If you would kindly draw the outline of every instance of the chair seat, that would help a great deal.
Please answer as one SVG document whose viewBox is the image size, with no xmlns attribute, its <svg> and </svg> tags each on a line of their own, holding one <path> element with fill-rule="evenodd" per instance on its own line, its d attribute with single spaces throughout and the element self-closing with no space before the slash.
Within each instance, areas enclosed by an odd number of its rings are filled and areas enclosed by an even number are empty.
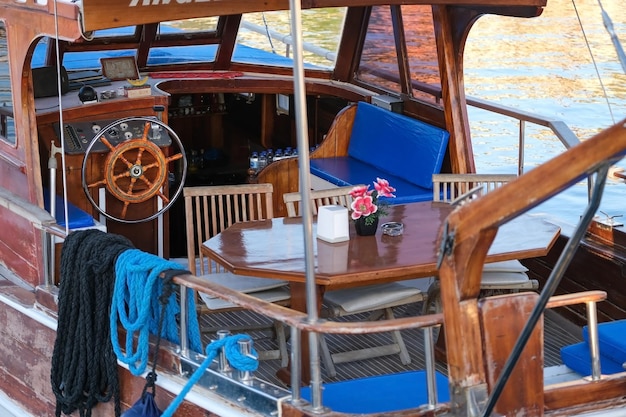
<svg viewBox="0 0 626 417">
<path fill-rule="evenodd" d="M 505 286 L 511 285 L 518 286 L 525 283 L 530 282 L 529 278 L 527 274 L 523 272 L 494 272 L 484 271 L 482 275 L 481 284 L 481 288 L 486 286 L 493 285 L 507 285 Z"/>
<path fill-rule="evenodd" d="M 289 282 L 282 280 L 237 275 L 229 272 L 223 272 L 204 275 L 199 278 L 224 286 L 236 291 L 252 295 L 267 302 L 278 302 L 290 299 L 290 292 L 286 287 Z M 201 298 L 209 309 L 214 310 L 235 307 L 235 305 L 222 299 L 204 293 L 200 293 Z"/>
<path fill-rule="evenodd" d="M 481 289 L 496 289 L 500 290 L 511 289 L 534 289 L 538 288 L 538 281 L 529 279 L 526 273 L 529 270 L 517 260 L 511 260 L 484 264 L 481 282 Z"/>
<path fill-rule="evenodd" d="M 528 270 L 520 261 L 516 260 L 507 260 L 509 261 L 504 261 L 489 263 L 484 264 L 483 269 L 484 272 L 527 272 Z"/>
<path fill-rule="evenodd" d="M 367 311 L 392 307 L 405 304 L 414 301 L 423 301 L 423 294 L 418 288 L 410 287 L 396 283 L 388 283 L 369 286 L 330 291 L 326 292 L 323 299 L 334 307 L 340 308 L 336 315 L 354 314 Z M 410 298 L 415 298 L 415 300 L 410 300 Z"/>
</svg>

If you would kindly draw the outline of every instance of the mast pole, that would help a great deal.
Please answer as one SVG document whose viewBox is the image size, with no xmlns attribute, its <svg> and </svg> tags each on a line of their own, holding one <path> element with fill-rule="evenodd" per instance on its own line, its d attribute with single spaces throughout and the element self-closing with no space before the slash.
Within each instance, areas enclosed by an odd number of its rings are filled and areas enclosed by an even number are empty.
<svg viewBox="0 0 626 417">
<path fill-rule="evenodd" d="M 306 108 L 306 92 L 304 78 L 303 47 L 302 34 L 301 9 L 300 0 L 290 0 L 291 30 L 294 41 L 294 64 L 293 69 L 295 110 L 299 165 L 299 185 L 302 198 L 305 258 L 306 284 L 307 319 L 311 323 L 315 323 L 318 319 L 318 311 L 315 278 L 312 221 L 313 216 L 310 207 L 310 191 L 311 187 L 310 174 L 308 127 Z M 319 337 L 318 333 L 310 332 L 308 336 L 310 359 L 312 403 L 313 411 L 322 409 L 321 390 L 321 377 L 319 353 Z M 299 390 L 300 381 L 294 381 L 294 374 L 298 376 L 299 372 L 292 372 L 292 389 Z M 293 354 L 294 363 L 297 355 Z M 298 398 L 299 394 L 293 397 Z"/>
</svg>

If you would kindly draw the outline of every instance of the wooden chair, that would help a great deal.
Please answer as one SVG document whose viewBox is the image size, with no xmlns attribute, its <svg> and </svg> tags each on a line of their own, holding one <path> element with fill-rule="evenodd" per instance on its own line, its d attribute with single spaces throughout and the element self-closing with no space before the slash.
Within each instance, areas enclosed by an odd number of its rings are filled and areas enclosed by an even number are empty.
<svg viewBox="0 0 626 417">
<path fill-rule="evenodd" d="M 452 203 L 466 196 L 479 196 L 504 185 L 518 176 L 514 174 L 433 174 L 433 201 Z M 528 269 L 517 260 L 491 263 L 484 266 L 481 284 L 481 290 L 493 293 L 518 291 L 523 289 L 534 290 L 538 288 L 538 281 L 529 279 L 526 273 Z M 439 285 L 436 279 L 428 290 L 428 294 L 424 303 L 424 311 L 432 310 L 439 311 Z"/>
<path fill-rule="evenodd" d="M 518 177 L 514 174 L 433 174 L 433 201 L 453 202 L 463 195 L 475 191 L 480 191 L 479 194 L 483 194 L 491 191 Z"/>
<path fill-rule="evenodd" d="M 398 283 L 388 283 L 356 288 L 328 291 L 324 295 L 324 302 L 325 306 L 322 310 L 322 317 L 332 318 L 363 313 L 369 313 L 369 320 L 376 320 L 384 316 L 387 320 L 394 318 L 393 308 L 411 303 L 423 301 L 424 295 L 422 291 L 417 288 L 405 286 Z M 331 353 L 324 337 L 320 337 L 320 346 L 323 360 L 328 376 L 332 377 L 336 376 L 335 364 L 395 354 L 399 354 L 402 364 L 409 364 L 411 360 L 400 331 L 394 331 L 391 335 L 393 343 L 383 346 L 370 347 L 344 352 Z M 325 205 L 341 205 L 349 208 L 353 198 L 349 195 L 352 186 L 320 190 L 311 190 L 311 211 L 316 215 L 318 207 Z M 301 196 L 299 192 L 283 194 L 283 200 L 286 205 L 288 216 L 293 217 L 302 214 Z"/>
<path fill-rule="evenodd" d="M 319 190 L 314 190 L 311 194 L 311 208 L 313 215 L 318 215 L 318 207 L 326 205 L 340 205 L 349 208 L 353 200 L 350 194 L 350 190 L 355 186 L 348 186 Z M 301 196 L 299 192 L 283 193 L 283 200 L 286 206 L 288 217 L 302 216 L 302 211 Z"/>
<path fill-rule="evenodd" d="M 273 188 L 272 184 L 241 184 L 234 185 L 185 187 L 183 191 L 185 206 L 188 268 L 193 274 L 239 291 L 253 295 L 267 301 L 286 305 L 290 305 L 290 294 L 287 281 L 281 280 L 237 275 L 227 271 L 220 265 L 203 256 L 202 243 L 236 222 L 247 221 L 256 221 L 273 218 L 272 198 Z M 226 329 L 233 331 L 261 330 L 271 328 L 275 331 L 279 349 L 272 351 L 258 351 L 261 359 L 281 359 L 283 367 L 288 365 L 288 356 L 284 329 L 282 323 L 276 321 L 270 325 L 244 326 L 233 326 Z M 198 303 L 199 314 L 210 314 L 243 310 L 241 308 L 224 300 L 201 293 L 200 297 L 203 303 Z M 213 329 L 202 328 L 203 332 L 211 332 L 224 329 L 221 327 Z"/>
</svg>

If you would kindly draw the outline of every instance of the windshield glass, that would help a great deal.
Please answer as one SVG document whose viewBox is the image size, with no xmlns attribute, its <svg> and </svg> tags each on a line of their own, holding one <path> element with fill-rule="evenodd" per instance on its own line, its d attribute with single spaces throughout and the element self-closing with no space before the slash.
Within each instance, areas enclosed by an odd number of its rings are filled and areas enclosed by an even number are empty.
<svg viewBox="0 0 626 417">
<path fill-rule="evenodd" d="M 290 14 L 286 11 L 244 14 L 237 40 L 239 44 L 249 48 L 243 49 L 238 46 L 237 52 L 249 51 L 250 48 L 270 53 L 266 59 L 268 65 L 291 65 L 289 60 L 284 59 L 293 57 L 293 48 L 290 33 Z M 302 21 L 305 64 L 323 68 L 330 68 L 334 67 L 338 45 L 343 27 L 346 8 L 327 8 L 323 9 L 306 10 L 302 12 Z M 247 58 L 243 54 L 235 55 L 234 61 L 246 62 Z"/>
<path fill-rule="evenodd" d="M 432 14 L 429 6 L 403 6 L 401 10 L 407 53 L 411 58 L 408 64 L 411 81 L 411 96 L 435 102 L 433 95 L 422 92 L 430 90 L 434 87 L 438 90 L 441 85 L 435 46 Z M 373 7 L 368 28 L 357 78 L 366 83 L 379 86 L 396 93 L 402 93 L 400 82 L 400 69 L 393 30 L 392 18 L 390 7 Z"/>
</svg>

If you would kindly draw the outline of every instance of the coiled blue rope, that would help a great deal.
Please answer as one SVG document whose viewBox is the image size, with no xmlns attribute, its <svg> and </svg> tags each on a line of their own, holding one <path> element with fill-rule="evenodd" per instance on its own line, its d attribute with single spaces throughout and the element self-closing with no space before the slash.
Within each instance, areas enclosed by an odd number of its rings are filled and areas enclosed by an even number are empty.
<svg viewBox="0 0 626 417">
<path fill-rule="evenodd" d="M 223 346 L 226 357 L 233 368 L 243 371 L 255 371 L 258 367 L 258 355 L 252 346 L 251 351 L 251 357 L 241 353 L 238 343 L 239 340 L 253 340 L 247 335 L 239 334 L 226 337 L 222 339 L 214 341 L 206 346 L 206 358 L 192 375 L 187 383 L 178 395 L 167 408 L 160 417 L 171 417 L 180 405 L 195 383 L 199 380 L 215 358 Z"/>
<path fill-rule="evenodd" d="M 148 363 L 149 333 L 157 335 L 161 305 L 158 299 L 163 290 L 163 283 L 159 276 L 163 271 L 171 269 L 180 269 L 180 265 L 151 254 L 135 249 L 129 249 L 119 255 L 115 265 L 116 278 L 110 314 L 111 340 L 114 352 L 119 360 L 128 365 L 132 375 L 143 375 Z M 175 294 L 171 294 L 164 311 L 164 323 L 161 333 L 162 338 L 178 345 L 180 341 L 176 317 L 181 311 Z M 199 353 L 202 349 L 201 338 L 193 293 L 188 289 L 188 338 L 190 348 Z M 125 348 L 123 352 L 119 342 L 117 328 L 118 320 L 126 330 Z M 137 334 L 136 350 L 134 346 L 135 334 Z"/>
</svg>

